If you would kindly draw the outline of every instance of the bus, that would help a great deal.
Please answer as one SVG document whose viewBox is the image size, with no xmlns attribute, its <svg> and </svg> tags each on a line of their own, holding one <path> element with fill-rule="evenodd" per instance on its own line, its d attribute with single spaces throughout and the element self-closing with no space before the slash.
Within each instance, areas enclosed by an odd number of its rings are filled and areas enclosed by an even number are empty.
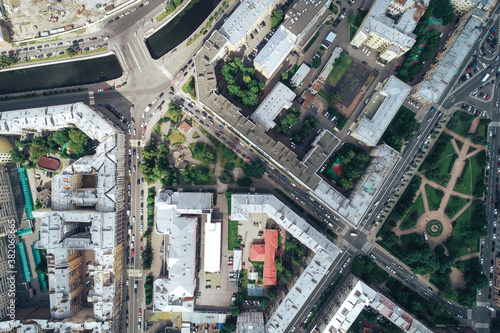
<svg viewBox="0 0 500 333">
<path fill-rule="evenodd" d="M 487 82 L 485 81 L 489 78 L 489 74 L 484 74 L 486 75 L 482 78 L 481 82 L 484 82 L 482 83 Z"/>
</svg>

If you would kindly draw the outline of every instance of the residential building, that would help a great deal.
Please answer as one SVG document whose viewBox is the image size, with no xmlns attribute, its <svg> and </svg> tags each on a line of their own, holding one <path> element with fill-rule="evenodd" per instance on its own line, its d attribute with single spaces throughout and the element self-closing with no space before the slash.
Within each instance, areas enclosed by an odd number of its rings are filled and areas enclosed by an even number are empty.
<svg viewBox="0 0 500 333">
<path fill-rule="evenodd" d="M 487 11 L 493 7 L 496 3 L 496 1 L 494 0 L 451 0 L 451 4 L 452 4 L 455 10 L 455 11 L 458 15 L 462 15 L 476 8 L 481 9 Z"/>
<path fill-rule="evenodd" d="M 82 321 L 74 316 L 79 312 L 82 298 L 80 275 L 82 268 L 81 250 L 94 251 L 95 261 L 87 268 L 94 279 L 94 285 L 87 296 L 87 301 L 93 303 L 93 318 L 101 323 L 95 325 L 97 329 L 112 328 L 113 333 L 120 331 L 118 323 L 122 312 L 123 242 L 125 176 L 125 134 L 115 125 L 90 107 L 82 103 L 71 104 L 5 112 L 0 114 L 0 135 L 22 135 L 26 133 L 39 133 L 43 131 L 54 131 L 70 127 L 76 127 L 86 134 L 91 140 L 98 142 L 94 156 L 84 156 L 68 166 L 59 174 L 55 175 L 52 181 L 52 208 L 33 211 L 33 215 L 39 225 L 40 240 L 34 243 L 35 249 L 47 249 L 50 309 L 54 324 L 46 327 L 63 327 L 60 321 L 65 320 L 67 328 L 73 320 Z"/>
<path fill-rule="evenodd" d="M 413 87 L 411 97 L 416 100 L 425 104 L 438 103 L 444 96 L 444 92 L 450 88 L 450 82 L 456 79 L 456 75 L 463 70 L 462 65 L 469 55 L 472 48 L 478 39 L 483 29 L 481 28 L 483 20 L 484 12 L 478 9 L 477 8 L 460 18 L 459 23 L 449 37 L 443 48 L 444 51 L 437 55 L 435 60 L 424 76 L 423 80 Z"/>
<path fill-rule="evenodd" d="M 192 128 L 192 126 L 185 121 L 184 121 L 179 125 L 179 129 L 185 132 L 186 134 L 189 133 Z"/>
<path fill-rule="evenodd" d="M 219 30 L 219 32 L 229 40 L 230 46 L 231 48 L 236 49 L 240 47 L 245 42 L 246 38 L 251 32 L 265 17 L 267 15 L 271 13 L 274 7 L 275 0 L 243 0 L 228 18 Z"/>
<path fill-rule="evenodd" d="M 8 296 L 9 288 L 9 284 L 8 279 L 11 275 L 11 270 L 8 263 L 8 239 L 9 229 L 9 224 L 13 222 L 15 228 L 18 224 L 18 218 L 16 212 L 14 198 L 7 168 L 5 165 L 0 165 L 0 319 L 3 319 L 8 313 L 8 306 L 11 298 Z"/>
<path fill-rule="evenodd" d="M 341 291 L 336 295 L 337 299 L 331 302 L 333 310 L 330 319 L 327 324 L 320 324 L 319 331 L 325 333 L 347 332 L 356 319 L 363 310 L 369 307 L 392 322 L 392 323 L 405 332 L 433 333 L 433 331 L 381 293 L 374 290 L 351 274 L 347 278 L 343 285 L 338 288 Z"/>
<path fill-rule="evenodd" d="M 370 147 L 376 146 L 383 134 L 410 92 L 411 87 L 394 76 L 390 76 L 381 88 L 374 92 L 368 103 L 359 117 L 351 134 L 352 137 Z"/>
<path fill-rule="evenodd" d="M 399 153 L 385 143 L 369 151 L 371 160 L 362 176 L 358 181 L 348 198 L 344 197 L 342 194 L 322 180 L 312 193 L 321 202 L 335 210 L 345 221 L 355 228 L 359 227 L 366 219 L 368 210 L 374 202 L 375 199 L 382 189 L 385 183 L 390 176 L 392 170 L 400 159 Z"/>
<path fill-rule="evenodd" d="M 267 130 L 271 129 L 276 125 L 274 120 L 279 113 L 285 109 L 287 109 L 292 106 L 293 99 L 296 97 L 295 93 L 282 83 L 278 82 L 272 90 L 252 115 L 251 118 L 262 126 Z"/>
<path fill-rule="evenodd" d="M 416 41 L 416 37 L 413 32 L 420 18 L 424 13 L 428 6 L 430 0 L 411 0 L 407 1 L 389 0 L 377 0 L 372 6 L 351 42 L 351 45 L 358 47 L 365 45 L 379 52 L 377 60 L 379 64 L 384 65 L 401 56 L 406 52 L 411 49 Z"/>
<path fill-rule="evenodd" d="M 310 71 L 311 69 L 307 64 L 303 63 L 295 73 L 290 80 L 290 84 L 292 87 L 296 87 L 300 86 L 307 75 Z"/>
<path fill-rule="evenodd" d="M 293 286 L 288 286 L 288 293 L 284 299 L 270 316 L 267 322 L 265 332 L 270 333 L 276 333 L 285 331 L 295 317 L 305 304 L 311 294 L 321 284 L 341 250 L 306 221 L 273 195 L 263 194 L 233 194 L 231 198 L 231 219 L 238 221 L 248 221 L 250 214 L 265 214 L 293 237 L 314 252 L 314 256 L 308 265 L 294 282 Z"/>
<path fill-rule="evenodd" d="M 239 314 L 237 320 L 237 328 L 236 333 L 265 333 L 264 326 L 264 317 L 262 312 L 244 312 Z"/>
<path fill-rule="evenodd" d="M 186 192 L 173 192 L 169 190 L 158 193 L 155 199 L 156 214 L 155 229 L 159 234 L 168 235 L 168 247 L 166 259 L 166 265 L 168 274 L 165 278 L 161 276 L 154 281 L 153 306 L 153 311 L 160 312 L 193 312 L 196 283 L 196 247 L 198 235 L 198 218 L 205 214 L 207 222 L 211 221 L 212 205 L 212 193 Z M 218 260 L 220 264 L 220 256 Z"/>
<path fill-rule="evenodd" d="M 269 80 L 276 72 L 290 53 L 295 44 L 297 37 L 288 30 L 281 24 L 274 34 L 255 58 L 254 61 L 254 68 Z"/>
<path fill-rule="evenodd" d="M 493 289 L 494 287 L 493 300 L 493 305 L 497 307 L 500 307 L 500 257 L 495 257 L 495 271 L 494 282 Z"/>
<path fill-rule="evenodd" d="M 308 32 L 312 32 L 312 28 L 316 26 L 321 16 L 328 10 L 331 0 L 306 0 L 294 2 L 291 8 L 287 12 L 285 16 L 285 20 L 282 25 L 293 34 L 297 37 L 297 43 L 302 47 L 312 35 Z"/>
</svg>

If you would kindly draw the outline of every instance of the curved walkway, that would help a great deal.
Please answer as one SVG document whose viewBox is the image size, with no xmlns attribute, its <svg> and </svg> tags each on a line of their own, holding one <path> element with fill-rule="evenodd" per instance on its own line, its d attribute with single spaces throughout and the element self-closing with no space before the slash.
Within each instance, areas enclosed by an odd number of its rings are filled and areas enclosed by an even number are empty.
<svg viewBox="0 0 500 333">
<path fill-rule="evenodd" d="M 473 200 L 478 199 L 473 196 L 455 191 L 454 190 L 457 180 L 461 175 L 466 164 L 466 160 L 481 151 L 487 148 L 483 146 L 474 144 L 469 138 L 465 138 L 453 132 L 447 128 L 444 128 L 444 132 L 452 137 L 451 142 L 458 157 L 455 161 L 452 169 L 450 173 L 450 178 L 446 187 L 428 179 L 421 172 L 416 172 L 416 175 L 422 178 L 422 182 L 419 189 L 416 194 L 416 199 L 420 193 L 423 200 L 425 212 L 419 218 L 415 226 L 407 230 L 402 231 L 399 227 L 402 221 L 399 221 L 397 226 L 391 230 L 399 237 L 403 235 L 414 233 L 423 234 L 426 230 L 427 223 L 433 220 L 437 220 L 441 222 L 443 226 L 443 232 L 438 236 L 434 237 L 428 236 L 428 242 L 432 249 L 439 245 L 444 244 L 451 235 L 453 230 L 452 221 L 454 221 L 469 208 Z M 427 195 L 425 188 L 426 184 L 445 193 L 441 201 L 438 210 L 434 211 L 430 211 Z M 451 218 L 444 212 L 452 195 L 463 198 L 469 201 Z M 460 150 L 456 141 L 462 142 L 462 146 Z M 468 154 L 471 147 L 476 149 Z"/>
</svg>

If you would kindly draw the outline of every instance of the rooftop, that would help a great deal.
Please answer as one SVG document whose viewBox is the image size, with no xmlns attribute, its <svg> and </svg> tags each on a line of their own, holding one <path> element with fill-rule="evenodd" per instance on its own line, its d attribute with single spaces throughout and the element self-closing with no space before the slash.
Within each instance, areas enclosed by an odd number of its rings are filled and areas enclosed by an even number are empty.
<svg viewBox="0 0 500 333">
<path fill-rule="evenodd" d="M 321 13 L 330 5 L 330 0 L 305 0 L 303 1 L 296 1 L 286 14 L 286 20 L 282 25 L 292 33 L 297 36 L 305 35 L 316 21 Z"/>
<path fill-rule="evenodd" d="M 482 24 L 480 17 L 482 13 L 480 10 L 474 8 L 473 13 L 448 50 L 430 77 L 426 77 L 416 92 L 420 96 L 433 103 L 439 102 L 443 96 L 444 91 L 460 69 L 462 64 L 479 37 L 481 33 L 482 29 L 479 28 Z M 479 15 L 474 15 L 476 13 Z"/>
<path fill-rule="evenodd" d="M 296 97 L 295 93 L 282 83 L 278 82 L 272 90 L 252 115 L 251 118 L 257 122 L 267 130 L 271 129 L 276 125 L 274 119 L 283 109 L 287 109 L 292 106 L 292 100 Z"/>
<path fill-rule="evenodd" d="M 362 219 L 366 216 L 368 208 L 371 206 L 374 199 L 382 188 L 393 168 L 400 159 L 400 154 L 385 143 L 373 149 L 370 153 L 371 161 L 349 198 L 345 197 L 324 181 L 322 179 L 318 186 L 313 192 L 316 197 L 334 210 L 349 223 L 356 228 L 360 225 Z"/>
<path fill-rule="evenodd" d="M 298 87 L 300 84 L 305 78 L 310 71 L 311 69 L 307 64 L 303 63 L 292 77 L 290 81 L 291 86 L 296 87 Z"/>
<path fill-rule="evenodd" d="M 283 27 L 281 24 L 280 26 L 254 60 L 254 64 L 257 70 L 259 70 L 266 78 L 270 78 L 282 64 L 285 59 L 289 54 L 295 44 L 297 37 L 288 30 Z"/>
<path fill-rule="evenodd" d="M 192 312 L 194 305 L 194 293 L 196 285 L 196 260 L 197 224 L 197 215 L 208 214 L 207 221 L 210 222 L 212 209 L 212 194 L 195 192 L 173 192 L 168 190 L 159 193 L 155 198 L 156 216 L 155 226 L 157 233 L 169 235 L 167 259 L 167 269 L 169 273 L 168 278 L 160 278 L 154 281 L 154 311 L 165 312 Z"/>
<path fill-rule="evenodd" d="M 204 259 L 204 272 L 220 272 L 221 264 L 221 253 L 222 239 L 221 222 L 207 221 L 205 225 Z"/>
<path fill-rule="evenodd" d="M 390 76 L 386 83 L 380 91 L 376 92 L 366 107 L 358 120 L 357 125 L 351 136 L 369 146 L 376 146 L 389 124 L 398 111 L 411 90 L 411 87 L 394 76 Z M 383 101 L 376 111 L 375 115 L 371 116 L 368 111 L 370 110 L 370 103 L 374 103 L 376 99 L 378 99 L 377 95 L 383 96 Z"/>
<path fill-rule="evenodd" d="M 406 1 L 394 0 L 377 0 L 370 10 L 359 31 L 367 35 L 373 33 L 388 40 L 393 44 L 407 48 L 411 48 L 415 42 L 415 35 L 412 33 L 421 16 L 423 15 L 428 6 L 429 0 L 410 0 Z"/>
<path fill-rule="evenodd" d="M 347 332 L 356 319 L 364 308 L 368 306 L 372 308 L 388 319 L 394 324 L 405 332 L 420 333 L 431 333 L 432 331 L 396 304 L 387 298 L 382 294 L 374 290 L 364 283 L 351 275 L 349 280 L 345 283 L 354 284 L 354 286 L 333 315 L 330 321 L 322 331 L 324 333 L 343 332 Z"/>
<path fill-rule="evenodd" d="M 264 317 L 262 312 L 244 312 L 238 315 L 237 324 L 237 333 L 265 333 L 264 326 Z"/>
<path fill-rule="evenodd" d="M 179 129 L 180 129 L 186 133 L 190 133 L 188 132 L 191 130 L 192 126 L 190 125 L 185 121 L 184 121 L 179 125 Z"/>
<path fill-rule="evenodd" d="M 273 5 L 276 0 L 243 0 L 219 30 L 221 34 L 225 36 L 234 47 L 249 33 L 249 31 L 259 18 L 260 19 Z"/>
</svg>

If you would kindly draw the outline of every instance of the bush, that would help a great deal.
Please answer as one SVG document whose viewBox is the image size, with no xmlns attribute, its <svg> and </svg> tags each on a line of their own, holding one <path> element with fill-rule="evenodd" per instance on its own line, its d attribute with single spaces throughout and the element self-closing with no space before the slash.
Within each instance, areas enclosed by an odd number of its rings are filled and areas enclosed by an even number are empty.
<svg viewBox="0 0 500 333">
<path fill-rule="evenodd" d="M 282 10 L 278 9 L 276 10 L 274 10 L 271 15 L 271 26 L 274 28 L 280 25 L 284 18 L 284 14 Z"/>
<path fill-rule="evenodd" d="M 246 187 L 251 185 L 252 184 L 252 180 L 248 177 L 243 177 L 245 178 L 238 179 L 237 183 L 239 186 L 243 186 Z"/>
</svg>

